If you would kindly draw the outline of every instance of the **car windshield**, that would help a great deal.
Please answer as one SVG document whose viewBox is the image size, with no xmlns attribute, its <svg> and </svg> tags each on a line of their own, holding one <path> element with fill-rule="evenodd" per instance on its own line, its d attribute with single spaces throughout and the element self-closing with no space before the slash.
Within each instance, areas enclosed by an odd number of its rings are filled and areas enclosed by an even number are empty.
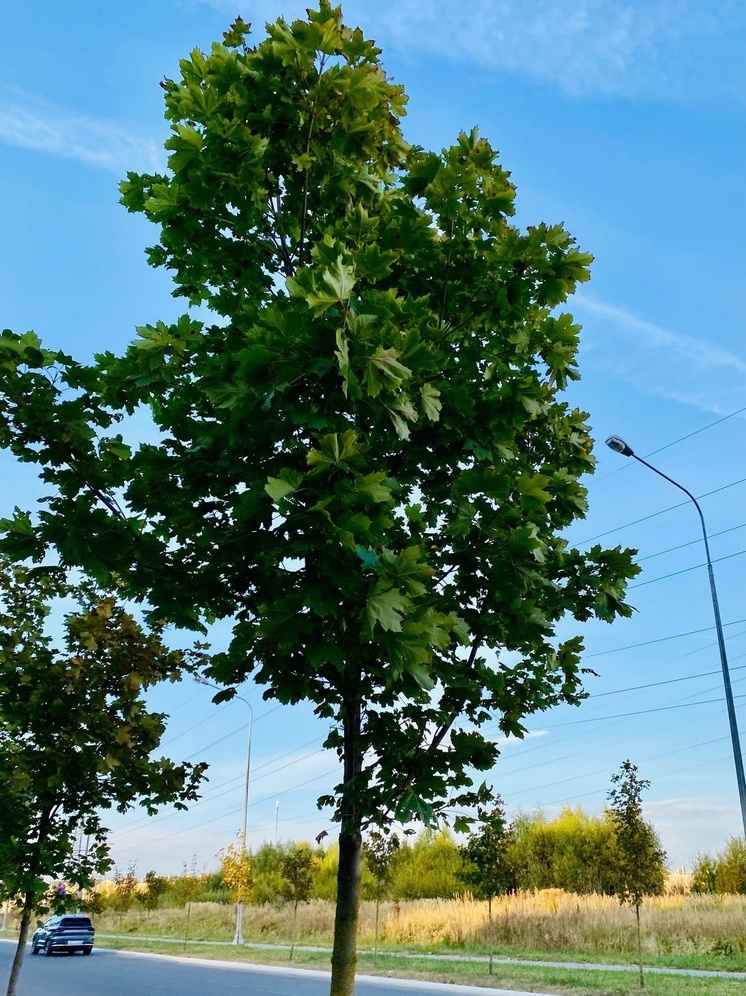
<svg viewBox="0 0 746 996">
<path fill-rule="evenodd" d="M 71 916 L 61 918 L 61 925 L 66 926 L 91 926 L 91 920 L 87 917 L 69 917 Z"/>
</svg>

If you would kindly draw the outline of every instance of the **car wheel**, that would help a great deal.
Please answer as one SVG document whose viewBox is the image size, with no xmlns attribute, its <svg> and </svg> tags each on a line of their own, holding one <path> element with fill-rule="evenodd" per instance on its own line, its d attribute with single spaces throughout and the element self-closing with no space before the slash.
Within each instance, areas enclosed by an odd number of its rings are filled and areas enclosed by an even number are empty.
<svg viewBox="0 0 746 996">
<path fill-rule="evenodd" d="M 47 941 L 44 948 L 44 953 L 46 957 L 51 957 L 53 953 L 51 941 Z"/>
<path fill-rule="evenodd" d="M 83 951 L 84 956 L 90 956 L 91 954 L 92 949 L 90 948 L 84 948 Z"/>
<path fill-rule="evenodd" d="M 35 940 L 32 944 L 32 949 L 31 951 L 32 955 L 38 955 L 39 951 L 38 945 L 36 941 Z"/>
</svg>

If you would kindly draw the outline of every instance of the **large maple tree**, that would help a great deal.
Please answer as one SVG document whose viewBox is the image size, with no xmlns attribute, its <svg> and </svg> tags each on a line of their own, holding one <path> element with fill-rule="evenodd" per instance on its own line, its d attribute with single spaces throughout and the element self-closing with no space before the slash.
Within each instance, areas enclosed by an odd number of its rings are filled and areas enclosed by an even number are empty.
<svg viewBox="0 0 746 996">
<path fill-rule="evenodd" d="M 255 47 L 240 19 L 208 54 L 196 51 L 180 63 L 180 78 L 165 80 L 168 168 L 162 175 L 130 174 L 122 186 L 123 204 L 160 226 L 148 260 L 171 271 L 178 295 L 216 315 L 213 324 L 188 314 L 175 323 L 146 326 L 123 356 L 103 352 L 89 366 L 44 348 L 33 333 L 0 338 L 0 440 L 21 459 L 39 463 L 48 486 L 45 508 L 35 516 L 21 510 L 6 521 L 2 548 L 9 556 L 41 558 L 50 551 L 105 583 L 114 572 L 127 595 L 148 601 L 153 617 L 194 628 L 220 618 L 233 620 L 231 643 L 213 659 L 212 678 L 228 685 L 252 675 L 283 703 L 310 700 L 331 728 L 326 742 L 342 759 L 341 781 L 327 798 L 340 824 L 340 856 L 332 992 L 353 990 L 362 831 L 370 825 L 435 817 L 446 808 L 488 801 L 472 773 L 492 767 L 499 750 L 479 729 L 489 719 L 516 737 L 531 713 L 582 697 L 581 638 L 558 639 L 558 622 L 626 615 L 625 584 L 635 572 L 629 550 L 574 549 L 562 535 L 587 509 L 582 477 L 595 467 L 586 416 L 562 399 L 567 383 L 577 378 L 578 325 L 559 307 L 589 273 L 590 260 L 561 225 L 538 224 L 522 231 L 510 223 L 516 190 L 490 144 L 473 130 L 440 154 L 409 146 L 399 128 L 406 97 L 382 70 L 378 49 L 324 0 L 304 21 L 271 23 Z M 159 441 L 130 447 L 117 431 L 116 420 L 145 408 L 159 430 Z"/>
</svg>

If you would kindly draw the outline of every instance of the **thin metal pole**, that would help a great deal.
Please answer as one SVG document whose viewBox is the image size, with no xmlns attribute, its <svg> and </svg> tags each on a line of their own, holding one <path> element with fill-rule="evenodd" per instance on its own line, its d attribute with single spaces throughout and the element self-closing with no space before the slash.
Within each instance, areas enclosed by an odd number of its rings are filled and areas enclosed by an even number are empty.
<svg viewBox="0 0 746 996">
<path fill-rule="evenodd" d="M 694 495 L 683 486 L 642 458 L 630 451 L 629 455 L 686 494 L 696 507 L 700 519 L 705 548 L 707 565 L 723 678 L 737 782 L 745 840 L 746 840 L 746 777 L 741 749 L 724 636 L 705 521 L 700 505 Z"/>
<path fill-rule="evenodd" d="M 249 710 L 247 757 L 244 792 L 242 826 L 240 839 L 241 845 L 241 857 L 246 856 L 247 827 L 249 798 L 251 753 L 253 722 L 253 710 L 248 700 L 240 696 L 236 696 L 248 706 Z M 236 916 L 236 928 L 233 941 L 233 945 L 241 945 L 245 943 L 242 933 L 243 909 L 243 902 L 240 898 L 237 903 Z"/>
<path fill-rule="evenodd" d="M 280 802 L 279 797 L 276 801 L 276 811 L 275 828 L 274 843 L 276 847 L 278 838 L 278 830 L 279 814 Z"/>
<path fill-rule="evenodd" d="M 246 854 L 248 811 L 249 801 L 251 754 L 253 723 L 253 709 L 249 701 L 242 696 L 235 694 L 234 698 L 243 702 L 249 710 L 249 717 L 247 747 L 247 757 L 243 801 L 242 824 L 240 836 L 240 849 L 242 859 Z M 239 899 L 236 905 L 236 925 L 232 945 L 241 945 L 245 944 L 242 932 L 243 912 L 243 901 Z M 201 684 L 221 690 L 219 686 L 207 680 L 202 675 L 194 674 L 194 680 Z"/>
</svg>

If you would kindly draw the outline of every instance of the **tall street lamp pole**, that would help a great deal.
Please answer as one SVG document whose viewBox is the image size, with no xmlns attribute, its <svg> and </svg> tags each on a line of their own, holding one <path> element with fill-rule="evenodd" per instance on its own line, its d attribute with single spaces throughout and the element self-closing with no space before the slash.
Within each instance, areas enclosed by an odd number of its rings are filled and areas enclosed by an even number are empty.
<svg viewBox="0 0 746 996">
<path fill-rule="evenodd" d="M 744 833 L 746 841 L 746 778 L 740 742 L 721 618 L 705 520 L 700 506 L 693 494 L 680 484 L 636 454 L 624 440 L 617 436 L 610 436 L 605 442 L 612 450 L 624 456 L 633 458 L 686 494 L 696 507 L 701 522 L 719 650 L 734 759 Z"/>
<path fill-rule="evenodd" d="M 241 856 L 244 857 L 246 853 L 248 805 L 249 799 L 251 753 L 253 722 L 253 709 L 248 700 L 242 696 L 237 695 L 233 697 L 239 699 L 248 707 L 249 715 L 246 771 L 245 775 L 243 805 L 242 824 L 240 839 Z M 236 906 L 236 926 L 232 945 L 241 945 L 245 943 L 242 933 L 243 909 L 243 901 L 239 899 Z M 220 686 L 214 684 L 196 673 L 193 678 L 199 683 L 220 690 Z"/>
</svg>

